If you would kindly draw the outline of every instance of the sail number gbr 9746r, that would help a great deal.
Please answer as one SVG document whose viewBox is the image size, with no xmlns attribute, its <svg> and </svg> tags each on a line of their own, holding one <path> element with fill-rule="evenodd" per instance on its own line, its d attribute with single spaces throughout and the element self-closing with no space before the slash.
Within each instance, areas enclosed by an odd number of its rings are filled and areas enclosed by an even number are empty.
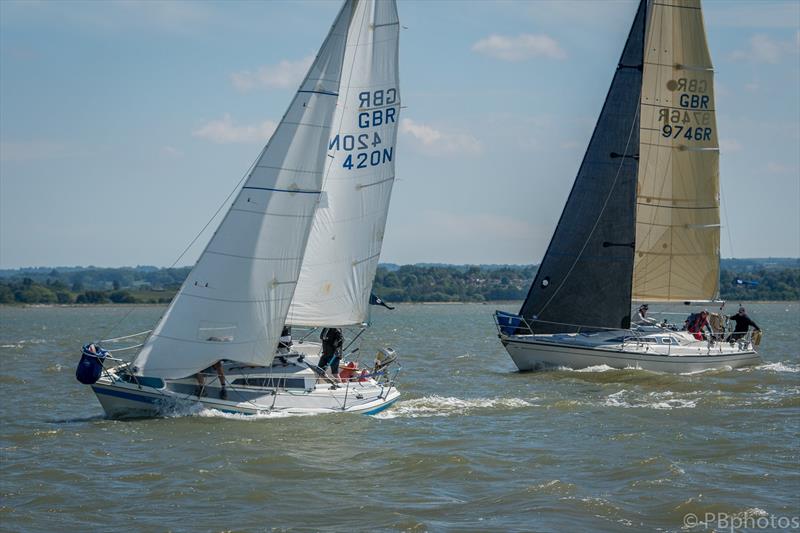
<svg viewBox="0 0 800 533">
<path fill-rule="evenodd" d="M 667 89 L 673 93 L 673 99 L 680 107 L 659 108 L 658 121 L 663 123 L 661 130 L 662 137 L 692 141 L 711 141 L 713 120 L 708 91 L 708 82 L 704 79 L 681 78 L 667 82 Z"/>
<path fill-rule="evenodd" d="M 339 133 L 329 141 L 329 151 L 343 151 L 347 153 L 342 163 L 342 167 L 349 170 L 356 169 L 362 169 L 378 166 L 392 161 L 393 155 L 393 146 L 387 146 L 380 133 L 381 128 L 392 128 L 396 127 L 399 102 L 395 87 L 384 90 L 365 91 L 358 94 L 357 132 L 349 134 Z M 394 140 L 395 135 L 387 135 L 390 139 Z"/>
</svg>

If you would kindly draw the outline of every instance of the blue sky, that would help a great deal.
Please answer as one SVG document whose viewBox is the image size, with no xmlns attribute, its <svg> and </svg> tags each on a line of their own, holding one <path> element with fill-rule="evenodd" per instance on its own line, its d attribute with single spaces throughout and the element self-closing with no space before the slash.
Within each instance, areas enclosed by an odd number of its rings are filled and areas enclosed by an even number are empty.
<svg viewBox="0 0 800 533">
<path fill-rule="evenodd" d="M 139 1 L 96 2 L 0 1 L 0 268 L 45 265 L 171 265 L 242 177 L 281 116 L 340 6 L 339 1 L 277 2 L 185 2 Z M 540 261 L 570 188 L 604 98 L 637 4 L 631 1 L 438 2 L 401 0 L 401 88 L 404 107 L 397 149 L 397 177 L 382 255 L 383 262 L 531 263 Z M 800 256 L 800 2 L 706 0 L 704 8 L 710 48 L 715 65 L 723 199 L 722 255 L 727 257 Z M 206 232 L 178 264 L 191 264 L 210 235 Z"/>
</svg>

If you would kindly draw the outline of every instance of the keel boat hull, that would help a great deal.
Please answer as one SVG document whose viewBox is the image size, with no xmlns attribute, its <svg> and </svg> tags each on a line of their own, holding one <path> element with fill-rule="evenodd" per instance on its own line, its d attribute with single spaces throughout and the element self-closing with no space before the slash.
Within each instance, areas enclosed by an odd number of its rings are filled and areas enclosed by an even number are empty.
<svg viewBox="0 0 800 533">
<path fill-rule="evenodd" d="M 631 368 L 666 373 L 688 373 L 755 365 L 761 363 L 761 358 L 749 345 L 733 346 L 723 342 L 711 346 L 703 341 L 680 346 L 639 343 L 594 345 L 585 342 L 581 346 L 579 335 L 521 335 L 517 336 L 501 336 L 501 341 L 517 367 L 522 371 L 540 370 L 549 367 L 562 367 L 577 369 L 603 365 L 619 369 Z"/>
</svg>

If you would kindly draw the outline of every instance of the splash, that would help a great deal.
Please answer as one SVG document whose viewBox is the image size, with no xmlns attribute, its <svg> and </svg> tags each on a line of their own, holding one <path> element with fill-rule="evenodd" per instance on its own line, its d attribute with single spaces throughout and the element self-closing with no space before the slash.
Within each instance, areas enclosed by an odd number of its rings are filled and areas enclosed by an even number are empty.
<svg viewBox="0 0 800 533">
<path fill-rule="evenodd" d="M 603 405 L 610 407 L 633 408 L 647 408 L 661 410 L 666 410 L 688 408 L 695 408 L 698 400 L 694 399 L 678 398 L 674 398 L 674 393 L 670 391 L 660 392 L 652 392 L 644 396 L 635 392 L 624 389 L 610 395 L 604 400 Z"/>
<path fill-rule="evenodd" d="M 414 418 L 462 415 L 478 409 L 513 409 L 533 406 L 534 404 L 519 398 L 485 398 L 463 399 L 452 397 L 444 397 L 435 395 L 399 402 L 390 410 L 377 414 L 375 418 L 392 418 L 401 417 Z"/>
<path fill-rule="evenodd" d="M 602 364 L 579 369 L 573 370 L 574 372 L 585 373 L 592 373 L 612 371 L 617 369 L 604 364 Z"/>
<path fill-rule="evenodd" d="M 215 418 L 250 422 L 262 420 L 300 416 L 310 416 L 316 413 L 293 412 L 281 411 L 262 411 L 252 414 L 225 412 L 214 408 L 209 408 L 195 402 L 189 403 L 180 403 L 165 405 L 161 410 L 161 415 L 167 418 L 196 417 L 201 418 Z"/>
<path fill-rule="evenodd" d="M 219 418 L 224 419 L 250 422 L 264 420 L 282 418 L 287 418 L 297 416 L 312 416 L 312 413 L 292 413 L 284 411 L 263 412 L 256 414 L 228 413 L 211 408 L 201 408 L 190 415 L 202 418 Z"/>
<path fill-rule="evenodd" d="M 680 375 L 687 376 L 707 374 L 716 374 L 733 371 L 733 367 L 728 365 L 724 365 L 717 368 L 711 368 L 694 371 L 688 372 L 680 373 Z"/>
<path fill-rule="evenodd" d="M 776 372 L 781 372 L 796 373 L 800 372 L 800 364 L 796 364 L 779 362 L 770 363 L 764 364 L 754 367 L 757 370 L 766 370 Z"/>
</svg>

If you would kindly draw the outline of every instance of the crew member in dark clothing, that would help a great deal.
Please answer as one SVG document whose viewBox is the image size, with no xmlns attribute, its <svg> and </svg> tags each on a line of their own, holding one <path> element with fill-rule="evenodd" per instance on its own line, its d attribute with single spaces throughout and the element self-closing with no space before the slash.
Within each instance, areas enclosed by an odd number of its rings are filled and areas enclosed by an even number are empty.
<svg viewBox="0 0 800 533">
<path fill-rule="evenodd" d="M 760 331 L 759 326 L 748 316 L 744 307 L 739 307 L 737 314 L 727 317 L 735 322 L 735 327 L 733 332 L 728 336 L 728 341 L 732 343 L 746 336 L 751 325 L 755 330 Z"/>
<path fill-rule="evenodd" d="M 343 336 L 340 328 L 324 328 L 320 334 L 320 338 L 322 342 L 322 355 L 319 361 L 319 366 L 323 371 L 330 363 L 332 375 L 338 376 L 338 369 L 341 358 L 341 352 L 343 344 Z"/>
</svg>

